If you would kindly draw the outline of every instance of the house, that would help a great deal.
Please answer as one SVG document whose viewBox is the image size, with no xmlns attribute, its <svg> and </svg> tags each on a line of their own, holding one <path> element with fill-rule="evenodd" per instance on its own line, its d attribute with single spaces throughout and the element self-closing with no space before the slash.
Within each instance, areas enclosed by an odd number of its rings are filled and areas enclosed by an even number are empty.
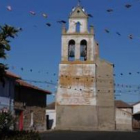
<svg viewBox="0 0 140 140">
<path fill-rule="evenodd" d="M 20 79 L 20 77 L 8 71 L 7 70 L 6 75 L 4 79 L 5 83 L 4 86 L 2 82 L 0 82 L 0 110 L 4 108 L 5 109 L 6 109 L 10 110 L 13 114 L 14 110 L 14 96 L 15 88 L 16 80 L 19 79 Z"/>
<path fill-rule="evenodd" d="M 54 129 L 56 125 L 56 113 L 55 106 L 55 102 L 50 103 L 52 104 L 47 105 L 46 114 L 46 116 L 47 120 L 46 118 L 47 122 L 47 130 L 52 129 Z"/>
<path fill-rule="evenodd" d="M 5 82 L 5 86 L 3 87 L 1 82 L 0 87 L 0 103 L 1 109 L 6 107 L 8 110 L 12 111 L 13 115 L 15 115 L 15 116 L 17 120 L 15 125 L 15 129 L 20 130 L 35 130 L 42 131 L 46 130 L 46 95 L 52 94 L 50 93 L 52 92 L 45 90 L 41 89 L 28 83 L 24 81 L 18 76 L 9 72 L 6 73 Z"/>
<path fill-rule="evenodd" d="M 137 102 L 133 104 L 132 103 L 133 109 L 133 114 L 140 112 L 140 101 Z"/>
<path fill-rule="evenodd" d="M 123 101 L 119 100 L 117 100 L 115 101 L 116 113 L 116 130 L 125 130 L 123 131 L 127 130 L 131 131 L 132 129 L 132 106 L 128 104 Z"/>
<path fill-rule="evenodd" d="M 140 129 L 140 101 L 138 102 L 137 102 L 131 106 L 133 106 L 133 129 Z"/>
<path fill-rule="evenodd" d="M 16 81 L 15 94 L 14 101 L 16 102 L 14 103 L 15 115 L 16 115 L 18 119 L 17 128 L 20 130 L 24 129 L 25 130 L 31 130 L 31 129 L 35 130 L 42 131 L 46 130 L 46 96 L 47 94 L 51 94 L 51 92 L 49 91 L 44 90 L 30 84 L 19 79 L 19 80 Z"/>
</svg>

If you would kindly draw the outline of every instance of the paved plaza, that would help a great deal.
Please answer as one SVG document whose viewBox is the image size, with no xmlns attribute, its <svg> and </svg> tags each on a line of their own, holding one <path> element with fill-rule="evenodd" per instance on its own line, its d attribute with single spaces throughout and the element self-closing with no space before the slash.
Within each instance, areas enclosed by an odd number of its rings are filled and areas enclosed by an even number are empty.
<svg viewBox="0 0 140 140">
<path fill-rule="evenodd" d="M 104 131 L 97 132 L 93 131 L 95 132 L 83 131 L 49 131 L 51 132 L 46 132 L 39 134 L 41 135 L 41 139 L 44 140 L 140 140 L 140 132 L 115 132 L 117 131 L 111 132 L 102 132 Z"/>
</svg>

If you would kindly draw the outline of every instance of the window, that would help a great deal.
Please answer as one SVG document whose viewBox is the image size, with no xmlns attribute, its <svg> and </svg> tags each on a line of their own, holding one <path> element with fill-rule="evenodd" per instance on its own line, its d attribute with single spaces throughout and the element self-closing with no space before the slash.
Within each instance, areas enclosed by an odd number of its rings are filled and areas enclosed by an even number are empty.
<svg viewBox="0 0 140 140">
<path fill-rule="evenodd" d="M 78 9 L 77 11 L 78 15 L 80 12 Z"/>
<path fill-rule="evenodd" d="M 82 40 L 80 44 L 80 60 L 82 61 L 86 61 L 87 59 L 87 41 L 86 40 Z"/>
<path fill-rule="evenodd" d="M 81 24 L 82 23 L 78 22 L 76 24 L 76 32 L 79 33 L 80 32 L 80 28 Z"/>
<path fill-rule="evenodd" d="M 68 46 L 68 61 L 74 61 L 75 59 L 75 41 L 74 40 L 70 40 Z"/>
</svg>

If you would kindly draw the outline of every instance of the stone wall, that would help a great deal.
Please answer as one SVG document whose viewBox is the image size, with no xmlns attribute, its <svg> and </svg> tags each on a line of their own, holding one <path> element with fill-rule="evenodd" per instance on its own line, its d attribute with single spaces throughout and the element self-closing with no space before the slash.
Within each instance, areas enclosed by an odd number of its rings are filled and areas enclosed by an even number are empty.
<svg viewBox="0 0 140 140">
<path fill-rule="evenodd" d="M 23 129 L 26 130 L 32 130 L 45 131 L 46 129 L 46 116 L 45 111 L 46 113 L 46 108 L 34 106 L 29 106 L 23 107 L 23 103 L 17 102 L 15 102 L 15 110 L 23 111 Z M 33 114 L 33 124 L 35 125 L 31 125 L 31 111 Z M 19 117 L 18 115 L 17 117 Z"/>
</svg>

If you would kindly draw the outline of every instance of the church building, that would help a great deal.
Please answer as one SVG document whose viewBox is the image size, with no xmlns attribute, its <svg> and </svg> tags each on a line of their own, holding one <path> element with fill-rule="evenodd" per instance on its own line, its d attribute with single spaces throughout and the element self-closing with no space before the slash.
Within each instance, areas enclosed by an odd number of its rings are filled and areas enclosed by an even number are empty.
<svg viewBox="0 0 140 140">
<path fill-rule="evenodd" d="M 88 22 L 89 15 L 88 15 L 83 7 L 79 4 L 73 8 L 70 14 L 69 19 L 69 25 L 67 30 L 64 24 L 62 28 L 61 57 L 61 61 L 59 65 L 59 76 L 57 92 L 56 97 L 56 129 L 59 130 L 115 130 L 115 119 L 114 96 L 114 89 L 113 68 L 113 64 L 100 58 L 99 55 L 99 46 L 95 39 L 94 27 L 92 26 L 89 27 Z"/>
</svg>

